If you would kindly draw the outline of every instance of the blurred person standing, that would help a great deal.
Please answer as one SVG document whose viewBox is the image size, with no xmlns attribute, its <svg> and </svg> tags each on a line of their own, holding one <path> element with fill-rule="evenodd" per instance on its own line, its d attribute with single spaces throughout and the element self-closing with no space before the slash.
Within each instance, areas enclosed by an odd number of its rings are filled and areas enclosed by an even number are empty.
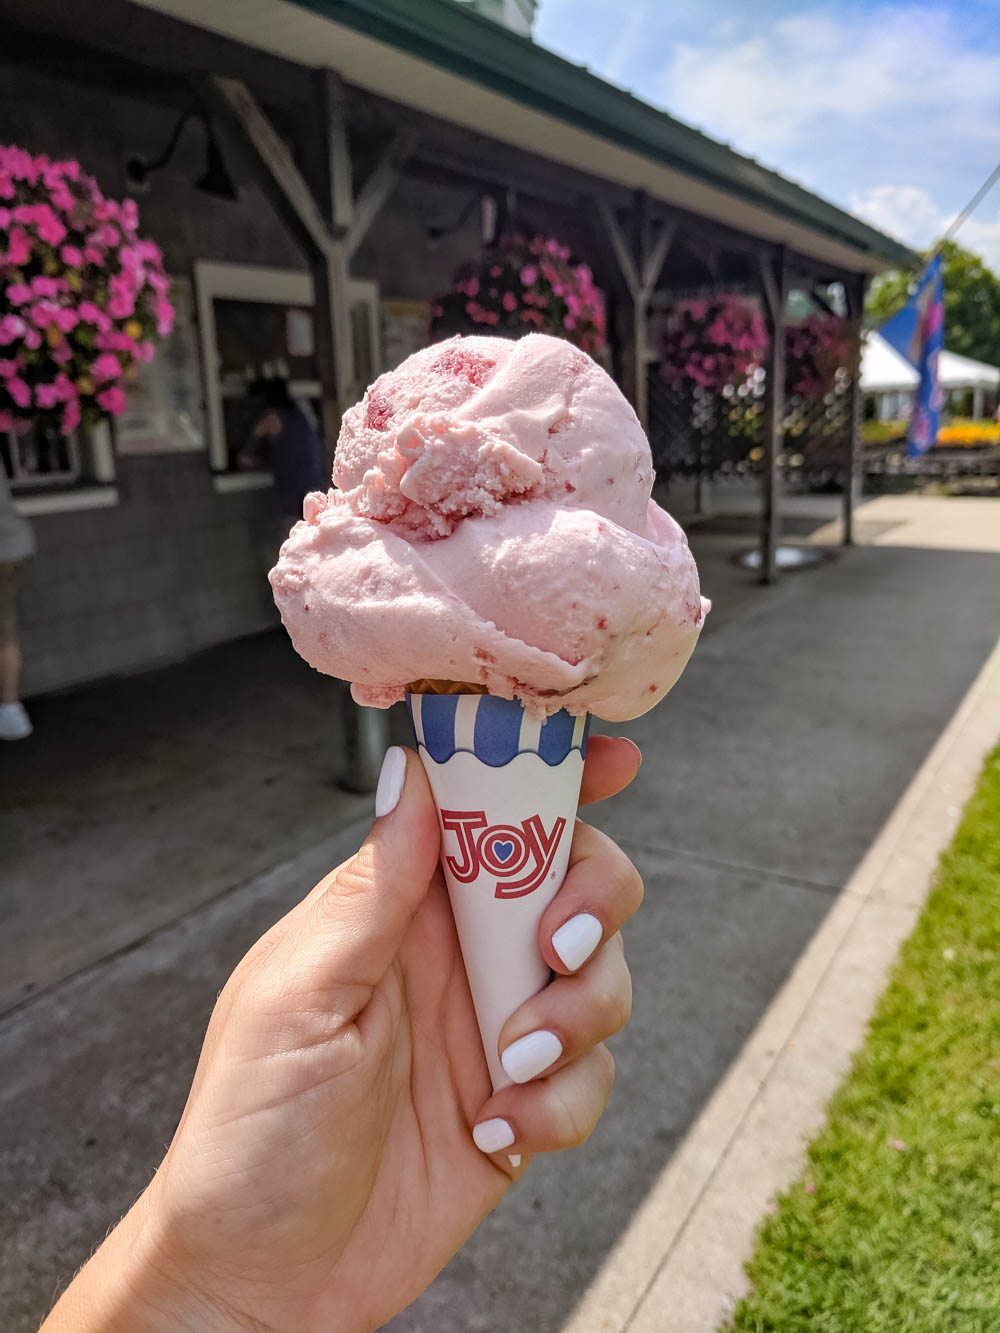
<svg viewBox="0 0 1000 1333">
<path fill-rule="evenodd" d="M 0 463 L 0 740 L 18 740 L 29 736 L 32 731 L 31 722 L 19 698 L 19 684 L 21 656 L 17 634 L 16 611 L 16 581 L 20 564 L 34 554 L 35 544 L 31 527 L 16 510 L 12 500 L 4 467 Z"/>
<path fill-rule="evenodd" d="M 262 409 L 252 428 L 249 442 L 240 455 L 240 465 L 253 466 L 260 462 L 272 472 L 283 529 L 282 540 L 293 523 L 301 519 L 303 497 L 311 491 L 326 491 L 330 485 L 330 467 L 324 444 L 314 424 L 291 396 L 287 379 L 277 377 L 255 381 L 249 390 L 250 396 L 260 401 Z"/>
</svg>

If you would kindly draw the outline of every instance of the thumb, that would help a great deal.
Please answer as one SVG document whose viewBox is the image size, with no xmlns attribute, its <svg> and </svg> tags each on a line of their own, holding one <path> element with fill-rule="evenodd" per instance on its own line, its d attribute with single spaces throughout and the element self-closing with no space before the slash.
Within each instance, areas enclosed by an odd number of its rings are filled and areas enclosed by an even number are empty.
<svg viewBox="0 0 1000 1333">
<path fill-rule="evenodd" d="M 323 990 L 341 986 L 372 988 L 379 982 L 395 958 L 411 920 L 425 898 L 438 861 L 440 846 L 438 816 L 427 779 L 417 754 L 402 747 L 391 747 L 386 753 L 376 796 L 376 818 L 360 850 L 325 878 L 304 903 L 302 916 L 294 933 L 298 942 L 296 968 L 304 983 Z"/>
</svg>

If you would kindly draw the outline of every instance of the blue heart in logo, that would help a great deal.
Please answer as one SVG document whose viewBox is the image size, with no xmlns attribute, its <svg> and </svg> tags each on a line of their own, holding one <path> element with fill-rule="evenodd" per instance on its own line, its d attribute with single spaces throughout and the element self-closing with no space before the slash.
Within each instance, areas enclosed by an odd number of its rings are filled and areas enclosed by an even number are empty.
<svg viewBox="0 0 1000 1333">
<path fill-rule="evenodd" d="M 494 856 L 499 862 L 504 863 L 513 855 L 515 849 L 513 841 L 505 841 L 495 840 L 492 848 Z"/>
</svg>

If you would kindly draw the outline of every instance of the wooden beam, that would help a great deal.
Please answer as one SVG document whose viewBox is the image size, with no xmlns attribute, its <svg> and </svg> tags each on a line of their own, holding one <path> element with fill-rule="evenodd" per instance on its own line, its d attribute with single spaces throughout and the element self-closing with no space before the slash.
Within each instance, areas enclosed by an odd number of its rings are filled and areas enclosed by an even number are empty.
<svg viewBox="0 0 1000 1333">
<path fill-rule="evenodd" d="M 206 95 L 212 108 L 224 117 L 238 134 L 249 151 L 257 172 L 276 207 L 299 238 L 306 251 L 314 257 L 323 256 L 331 240 L 326 220 L 290 152 L 258 105 L 251 92 L 242 81 L 211 74 L 205 84 Z"/>
<path fill-rule="evenodd" d="M 353 255 L 363 240 L 378 213 L 388 200 L 399 181 L 405 164 L 412 155 L 417 143 L 416 132 L 404 130 L 397 134 L 381 156 L 375 168 L 355 200 L 353 218 L 345 234 L 345 241 L 349 254 Z"/>
<path fill-rule="evenodd" d="M 634 302 L 641 289 L 642 281 L 632 256 L 628 242 L 612 208 L 602 196 L 596 196 L 596 208 L 601 219 L 626 286 Z"/>
<path fill-rule="evenodd" d="M 773 584 L 777 575 L 776 555 L 780 537 L 781 480 L 778 459 L 781 446 L 784 409 L 785 349 L 785 324 L 784 311 L 787 289 L 784 251 L 780 247 L 773 261 L 758 256 L 759 275 L 767 314 L 769 345 L 766 362 L 766 388 L 763 447 L 761 552 L 760 581 L 765 584 Z"/>
<path fill-rule="evenodd" d="M 647 306 L 677 233 L 677 226 L 675 222 L 667 220 L 662 223 L 660 232 L 654 244 L 646 257 L 642 272 L 642 293 Z"/>
<path fill-rule="evenodd" d="M 637 199 L 633 216 L 636 225 L 635 256 L 613 210 L 605 198 L 597 196 L 595 203 L 630 296 L 632 305 L 631 363 L 632 403 L 643 429 L 648 428 L 648 367 L 650 356 L 648 345 L 648 327 L 649 303 L 667 255 L 677 233 L 677 224 L 671 220 L 662 220 L 656 241 L 649 246 L 650 223 L 644 198 Z"/>
<path fill-rule="evenodd" d="M 354 201 L 351 159 L 347 135 L 347 95 L 345 86 L 339 74 L 327 68 L 315 70 L 313 75 L 322 131 L 322 156 L 321 203 L 330 230 L 336 237 L 345 234 L 352 224 L 354 213 Z"/>
</svg>

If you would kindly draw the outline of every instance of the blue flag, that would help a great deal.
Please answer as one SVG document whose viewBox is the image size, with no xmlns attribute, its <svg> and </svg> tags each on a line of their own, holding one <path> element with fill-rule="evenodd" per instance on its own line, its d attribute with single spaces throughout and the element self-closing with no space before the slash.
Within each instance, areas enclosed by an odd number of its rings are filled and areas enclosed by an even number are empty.
<svg viewBox="0 0 1000 1333">
<path fill-rule="evenodd" d="M 879 330 L 882 336 L 919 371 L 920 379 L 916 392 L 908 430 L 908 452 L 911 457 L 920 456 L 933 446 L 936 440 L 943 397 L 939 382 L 938 361 L 943 345 L 943 284 L 940 255 L 934 257 L 921 276 L 915 291 L 902 309 Z"/>
</svg>

